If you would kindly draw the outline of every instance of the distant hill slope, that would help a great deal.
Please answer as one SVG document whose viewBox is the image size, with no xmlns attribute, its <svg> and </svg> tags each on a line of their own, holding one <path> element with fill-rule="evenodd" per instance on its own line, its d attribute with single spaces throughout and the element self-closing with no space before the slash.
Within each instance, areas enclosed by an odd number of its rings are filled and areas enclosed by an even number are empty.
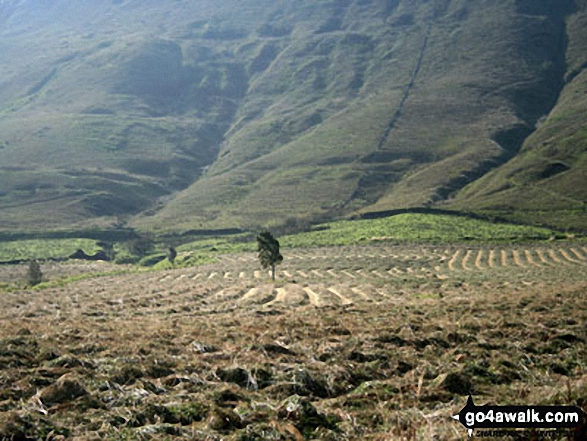
<svg viewBox="0 0 587 441">
<path fill-rule="evenodd" d="M 328 1 L 278 0 L 174 1 L 94 0 L 4 0 L 0 5 L 0 223 L 3 229 L 45 229 L 129 225 L 150 230 L 271 225 L 291 219 L 313 220 L 387 209 L 435 205 L 494 212 L 527 219 L 527 213 L 554 208 L 562 210 L 541 219 L 554 224 L 587 223 L 578 211 L 585 198 L 585 72 L 585 1 L 507 0 L 348 0 Z"/>
<path fill-rule="evenodd" d="M 577 7 L 576 13 L 571 15 L 567 21 L 567 34 L 564 83 L 556 104 L 552 110 L 540 120 L 536 130 L 526 139 L 519 153 L 512 160 L 463 189 L 450 204 L 453 208 L 463 208 L 509 216 L 524 221 L 540 222 L 572 228 L 587 228 L 587 15 L 586 8 L 587 2 L 583 1 Z"/>
</svg>

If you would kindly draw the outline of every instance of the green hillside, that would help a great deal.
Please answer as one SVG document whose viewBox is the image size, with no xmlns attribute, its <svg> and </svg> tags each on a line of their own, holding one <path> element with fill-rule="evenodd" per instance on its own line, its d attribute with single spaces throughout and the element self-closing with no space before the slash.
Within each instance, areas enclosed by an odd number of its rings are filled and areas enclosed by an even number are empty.
<svg viewBox="0 0 587 441">
<path fill-rule="evenodd" d="M 536 129 L 525 141 L 519 154 L 506 164 L 466 187 L 451 204 L 454 208 L 465 208 L 505 215 L 527 222 L 541 222 L 569 228 L 585 228 L 587 224 L 587 188 L 586 184 L 587 158 L 587 16 L 585 10 L 586 2 L 581 2 L 582 12 L 572 15 L 567 23 L 566 71 L 564 77 L 564 86 L 555 106 L 538 124 Z"/>
<path fill-rule="evenodd" d="M 283 224 L 288 219 L 319 221 L 370 211 L 451 204 L 451 208 L 497 212 L 505 216 L 563 226 L 587 227 L 586 217 L 580 211 L 585 200 L 585 87 L 585 1 L 499 0 L 489 3 L 479 0 L 210 1 L 55 0 L 50 2 L 5 0 L 0 9 L 0 228 L 11 231 L 130 226 L 153 231 Z"/>
</svg>

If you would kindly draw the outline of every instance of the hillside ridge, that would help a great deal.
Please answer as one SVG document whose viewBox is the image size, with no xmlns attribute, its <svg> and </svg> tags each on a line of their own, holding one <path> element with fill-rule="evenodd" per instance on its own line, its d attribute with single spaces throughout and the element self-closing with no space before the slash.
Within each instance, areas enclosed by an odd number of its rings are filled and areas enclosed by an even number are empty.
<svg viewBox="0 0 587 441">
<path fill-rule="evenodd" d="M 500 0 L 488 5 L 481 1 L 442 0 L 428 1 L 346 0 L 342 2 L 231 2 L 220 4 L 208 0 L 168 3 L 99 0 L 90 15 L 84 3 L 61 0 L 45 3 L 12 0 L 0 4 L 0 62 L 0 130 L 0 220 L 5 230 L 38 230 L 128 227 L 152 231 L 178 231 L 202 228 L 248 228 L 296 221 L 311 222 L 372 212 L 419 207 L 473 211 L 527 222 L 538 221 L 561 227 L 586 227 L 579 202 L 587 199 L 578 183 L 585 169 L 583 125 L 586 118 L 584 88 L 587 6 L 583 0 L 548 1 Z M 554 209 L 550 215 L 541 215 L 547 205 Z"/>
</svg>

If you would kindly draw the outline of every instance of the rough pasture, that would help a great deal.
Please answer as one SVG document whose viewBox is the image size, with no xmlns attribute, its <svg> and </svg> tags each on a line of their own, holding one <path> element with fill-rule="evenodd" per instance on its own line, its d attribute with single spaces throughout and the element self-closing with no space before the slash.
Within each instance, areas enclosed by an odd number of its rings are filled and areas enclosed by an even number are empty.
<svg viewBox="0 0 587 441">
<path fill-rule="evenodd" d="M 465 431 L 449 417 L 465 404 L 465 394 L 472 390 L 477 404 L 578 404 L 587 397 L 586 336 L 587 249 L 579 243 L 543 245 L 495 246 L 407 246 L 375 245 L 286 250 L 274 284 L 253 253 L 223 255 L 219 264 L 166 271 L 102 275 L 43 290 L 3 292 L 0 316 L 0 437 L 100 439 L 297 440 L 308 438 L 338 440 L 464 439 Z M 54 277 L 84 272 L 62 263 L 50 269 Z"/>
</svg>

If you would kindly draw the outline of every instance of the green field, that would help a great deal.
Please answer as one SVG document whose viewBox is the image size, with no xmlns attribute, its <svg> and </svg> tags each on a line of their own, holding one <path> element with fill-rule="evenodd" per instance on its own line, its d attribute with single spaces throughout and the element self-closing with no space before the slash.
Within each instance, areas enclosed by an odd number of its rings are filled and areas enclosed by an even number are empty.
<svg viewBox="0 0 587 441">
<path fill-rule="evenodd" d="M 567 238 L 564 233 L 549 229 L 531 226 L 492 222 L 458 216 L 423 214 L 402 214 L 390 217 L 366 220 L 344 220 L 326 223 L 313 226 L 310 231 L 278 236 L 283 249 L 340 245 L 357 245 L 378 242 L 428 244 L 454 244 L 463 243 L 476 244 L 537 242 Z M 78 249 L 82 249 L 88 254 L 92 254 L 100 250 L 94 239 L 33 239 L 0 242 L 0 261 L 66 258 Z M 176 247 L 180 255 L 177 261 L 178 265 L 185 266 L 204 264 L 214 262 L 214 256 L 229 253 L 256 251 L 255 231 L 234 236 L 207 237 L 181 244 Z M 141 259 L 145 262 L 157 256 L 164 257 L 164 251 L 169 239 L 154 237 L 152 249 L 146 255 L 135 257 L 130 253 L 128 243 L 119 243 L 115 245 L 118 263 L 138 263 Z M 160 269 L 166 265 L 162 264 L 156 267 Z M 581 239 L 581 235 L 574 238 Z"/>
<path fill-rule="evenodd" d="M 100 249 L 96 244 L 96 240 L 86 239 L 33 239 L 29 240 L 24 240 L 0 242 L 0 261 L 23 260 L 36 259 L 40 260 L 51 259 L 63 259 L 74 253 L 78 249 L 82 249 L 88 254 L 93 254 Z"/>
</svg>

